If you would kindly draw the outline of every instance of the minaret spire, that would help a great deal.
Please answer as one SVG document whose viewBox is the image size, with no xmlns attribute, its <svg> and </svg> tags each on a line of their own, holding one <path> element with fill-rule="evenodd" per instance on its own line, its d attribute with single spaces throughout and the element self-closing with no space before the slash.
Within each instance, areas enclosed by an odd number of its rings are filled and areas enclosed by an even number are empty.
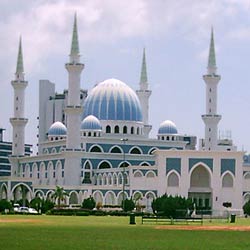
<svg viewBox="0 0 250 250">
<path fill-rule="evenodd" d="M 217 150 L 218 146 L 218 124 L 221 119 L 221 115 L 217 114 L 217 87 L 219 82 L 221 78 L 220 75 L 216 74 L 216 69 L 217 69 L 216 65 L 215 52 L 214 41 L 213 30 L 212 28 L 211 34 L 209 54 L 208 61 L 207 74 L 203 76 L 203 80 L 205 81 L 206 87 L 206 114 L 202 115 L 202 118 L 205 124 L 205 138 L 204 145 L 201 147 L 208 151 L 213 150 Z"/>
<path fill-rule="evenodd" d="M 216 57 L 215 52 L 214 39 L 213 28 L 212 26 L 211 31 L 210 47 L 209 49 L 208 66 L 207 65 L 208 73 L 209 74 L 216 74 L 216 68 L 217 70 L 216 63 Z"/>
<path fill-rule="evenodd" d="M 24 80 L 24 72 L 23 61 L 22 46 L 22 39 L 20 35 L 19 44 L 18 55 L 17 59 L 16 74 L 15 72 L 16 78 L 16 80 Z"/>
<path fill-rule="evenodd" d="M 148 80 L 147 75 L 146 59 L 146 55 L 145 48 L 143 50 L 142 64 L 141 69 L 140 81 L 139 86 L 139 90 L 136 91 L 138 98 L 139 98 L 142 110 L 142 115 L 144 126 L 143 133 L 145 137 L 148 137 L 152 127 L 153 126 L 149 125 L 149 98 L 152 92 L 149 88 Z"/>
<path fill-rule="evenodd" d="M 145 48 L 143 49 L 143 53 L 142 66 L 141 71 L 140 84 L 148 83 L 147 72 L 146 61 Z"/>
<path fill-rule="evenodd" d="M 74 20 L 73 31 L 72 38 L 71 49 L 70 58 L 70 62 L 74 62 L 78 63 L 79 61 L 80 54 L 78 38 L 77 21 L 77 15 L 75 12 Z"/>
<path fill-rule="evenodd" d="M 22 156 L 25 155 L 25 127 L 28 121 L 29 120 L 25 118 L 24 110 L 25 102 L 25 88 L 27 87 L 28 83 L 28 82 L 24 80 L 23 56 L 22 54 L 22 41 L 20 36 L 18 53 L 17 60 L 17 65 L 16 69 L 15 78 L 11 83 L 13 87 L 14 91 L 14 103 L 13 101 L 14 114 L 13 118 L 9 118 L 13 128 L 12 151 L 12 155 L 18 156 Z"/>
</svg>

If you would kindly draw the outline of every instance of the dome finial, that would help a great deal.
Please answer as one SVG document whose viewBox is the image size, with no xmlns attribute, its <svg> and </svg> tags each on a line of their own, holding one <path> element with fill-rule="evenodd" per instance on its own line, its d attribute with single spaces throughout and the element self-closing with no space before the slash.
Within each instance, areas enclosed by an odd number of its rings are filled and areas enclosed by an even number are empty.
<svg viewBox="0 0 250 250">
<path fill-rule="evenodd" d="M 15 72 L 16 76 L 16 80 L 24 80 L 24 72 L 23 61 L 22 46 L 22 37 L 20 36 L 19 40 L 19 44 L 18 55 L 17 59 L 16 74 Z"/>
<path fill-rule="evenodd" d="M 141 71 L 140 84 L 145 84 L 145 83 L 147 84 L 148 83 L 147 74 L 146 60 L 145 47 L 144 47 L 143 51 L 142 66 Z"/>
<path fill-rule="evenodd" d="M 70 58 L 71 62 L 79 62 L 79 45 L 78 38 L 77 21 L 77 13 L 75 13 L 74 18 L 73 32 L 72 37 L 71 49 Z"/>
<path fill-rule="evenodd" d="M 211 74 L 216 73 L 216 68 L 217 70 L 216 63 L 216 58 L 215 51 L 214 40 L 213 27 L 211 27 L 211 33 L 210 46 L 209 51 L 208 64 L 207 68 L 208 70 L 208 74 Z"/>
</svg>

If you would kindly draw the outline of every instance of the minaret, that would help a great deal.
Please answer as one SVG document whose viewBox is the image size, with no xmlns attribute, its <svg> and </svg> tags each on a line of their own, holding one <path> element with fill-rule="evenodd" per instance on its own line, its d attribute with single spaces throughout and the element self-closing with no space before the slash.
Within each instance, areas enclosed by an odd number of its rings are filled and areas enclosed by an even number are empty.
<svg viewBox="0 0 250 250">
<path fill-rule="evenodd" d="M 142 113 L 144 126 L 144 135 L 148 137 L 150 132 L 152 128 L 152 126 L 148 124 L 149 116 L 149 98 L 151 95 L 152 91 L 148 89 L 149 84 L 148 83 L 147 73 L 146 60 L 145 48 L 144 47 L 143 54 L 141 71 L 140 84 L 139 82 L 140 89 L 136 91 L 138 97 L 140 101 L 142 109 Z"/>
<path fill-rule="evenodd" d="M 217 85 L 221 78 L 220 75 L 216 74 L 217 69 L 216 64 L 215 50 L 214 43 L 213 28 L 211 32 L 211 37 L 209 53 L 207 70 L 207 74 L 203 76 L 203 80 L 205 81 L 206 85 L 206 114 L 201 116 L 205 124 L 205 150 L 216 150 L 217 148 L 217 128 L 218 124 L 221 119 L 221 115 L 217 115 Z"/>
<path fill-rule="evenodd" d="M 25 95 L 25 88 L 27 87 L 28 83 L 28 82 L 24 80 L 24 69 L 23 65 L 22 44 L 21 38 L 20 36 L 19 46 L 16 69 L 15 78 L 11 83 L 14 89 L 14 117 L 10 119 L 10 124 L 11 122 L 13 128 L 12 151 L 12 155 L 17 156 L 21 156 L 25 155 L 25 125 L 27 124 L 28 120 L 27 118 L 24 118 Z"/>
<path fill-rule="evenodd" d="M 67 138 L 66 145 L 67 149 L 80 149 L 80 117 L 82 112 L 82 108 L 80 104 L 80 85 L 81 73 L 84 67 L 84 64 L 80 63 L 79 45 L 78 41 L 77 20 L 76 14 L 75 13 L 72 40 L 70 58 L 70 62 L 65 65 L 68 72 L 68 103 L 65 112 L 67 116 Z"/>
</svg>

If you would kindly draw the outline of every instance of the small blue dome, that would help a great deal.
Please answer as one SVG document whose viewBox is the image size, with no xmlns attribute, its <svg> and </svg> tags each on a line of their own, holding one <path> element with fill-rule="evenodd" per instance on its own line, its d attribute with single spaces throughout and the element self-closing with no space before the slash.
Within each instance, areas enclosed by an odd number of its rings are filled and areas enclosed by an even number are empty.
<svg viewBox="0 0 250 250">
<path fill-rule="evenodd" d="M 94 116 L 92 115 L 87 116 L 82 122 L 81 125 L 81 129 L 84 130 L 102 130 L 102 127 L 100 121 Z"/>
<path fill-rule="evenodd" d="M 158 132 L 158 134 L 176 134 L 178 133 L 176 125 L 171 121 L 169 120 L 165 120 L 167 121 L 162 122 L 160 125 Z"/>
<path fill-rule="evenodd" d="M 48 136 L 62 136 L 67 134 L 67 130 L 66 126 L 62 123 L 58 121 L 54 123 L 53 123 L 49 129 L 48 132 Z"/>
<path fill-rule="evenodd" d="M 84 103 L 84 112 L 83 117 L 87 117 L 89 115 L 93 115 L 100 120 L 107 120 L 138 121 L 142 122 L 142 114 L 140 102 L 135 92 L 128 86 L 124 83 L 116 79 L 109 79 L 100 83 L 93 88 L 86 99 Z"/>
</svg>

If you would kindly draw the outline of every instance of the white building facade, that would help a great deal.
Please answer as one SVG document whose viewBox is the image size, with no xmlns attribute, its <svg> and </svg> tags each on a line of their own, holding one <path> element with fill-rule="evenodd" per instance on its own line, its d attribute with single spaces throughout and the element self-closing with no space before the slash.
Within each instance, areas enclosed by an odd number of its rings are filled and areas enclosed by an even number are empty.
<svg viewBox="0 0 250 250">
<path fill-rule="evenodd" d="M 238 152 L 231 141 L 226 143 L 217 139 L 217 126 L 221 116 L 217 114 L 217 87 L 220 77 L 216 72 L 216 67 L 213 32 L 211 38 L 207 76 L 203 77 L 206 84 L 206 114 L 202 116 L 205 126 L 205 139 L 201 140 L 199 150 L 196 150 L 196 137 L 179 134 L 177 128 L 173 122 L 168 120 L 162 122 L 159 127 L 157 138 L 149 138 L 149 134 L 152 127 L 149 123 L 149 98 L 151 94 L 147 77 L 145 49 L 143 53 L 142 68 L 139 89 L 135 91 L 122 81 L 115 79 L 108 79 L 98 84 L 90 91 L 81 89 L 81 74 L 84 67 L 80 60 L 80 53 L 77 28 L 77 21 L 75 16 L 73 31 L 72 43 L 69 61 L 65 66 L 69 74 L 68 89 L 61 94 L 55 93 L 55 84 L 47 80 L 41 80 L 39 84 L 39 113 L 38 156 L 24 156 L 23 151 L 14 149 L 10 158 L 11 166 L 11 176 L 5 177 L 0 177 L 0 198 L 4 197 L 10 200 L 19 200 L 22 186 L 26 186 L 26 196 L 29 200 L 37 196 L 49 199 L 57 186 L 62 186 L 69 194 L 67 204 L 80 204 L 83 200 L 91 195 L 96 201 L 106 205 L 112 205 L 121 204 L 123 197 L 141 197 L 141 202 L 149 209 L 153 199 L 166 193 L 170 195 L 179 195 L 192 198 L 198 207 L 217 210 L 223 210 L 223 202 L 230 202 L 233 209 L 241 209 L 246 199 L 250 198 L 250 182 L 245 181 L 248 172 L 246 163 L 243 167 L 243 152 Z M 22 90 L 21 103 L 24 103 L 24 78 L 15 84 L 20 84 Z M 20 116 L 14 112 L 14 117 L 23 121 L 22 130 L 27 121 L 23 116 L 23 110 Z M 18 131 L 13 123 L 13 143 L 15 135 L 20 136 L 25 131 Z M 24 143 L 21 139 L 17 147 L 23 147 Z M 23 73 L 23 65 L 16 68 Z"/>
</svg>

